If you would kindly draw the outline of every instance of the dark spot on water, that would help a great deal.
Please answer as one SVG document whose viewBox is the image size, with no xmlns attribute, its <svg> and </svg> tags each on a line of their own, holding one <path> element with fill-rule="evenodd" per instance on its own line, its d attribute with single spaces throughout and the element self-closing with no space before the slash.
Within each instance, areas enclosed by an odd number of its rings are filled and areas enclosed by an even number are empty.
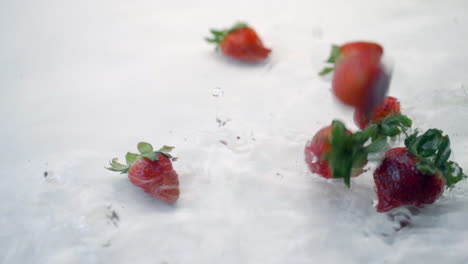
<svg viewBox="0 0 468 264">
<path fill-rule="evenodd" d="M 388 237 L 390 235 L 386 233 L 380 233 L 380 235 L 384 237 Z"/>
<path fill-rule="evenodd" d="M 173 157 L 171 158 L 172 162 L 174 162 L 178 161 L 178 157 Z"/>
<path fill-rule="evenodd" d="M 109 240 L 103 244 L 102 245 L 103 248 L 107 248 L 111 246 L 111 241 Z"/>
<path fill-rule="evenodd" d="M 237 136 L 236 139 L 238 140 L 242 137 L 239 136 Z"/>
<path fill-rule="evenodd" d="M 219 140 L 220 143 L 227 146 L 228 144 L 228 142 L 224 140 Z"/>
<path fill-rule="evenodd" d="M 47 178 L 48 174 L 50 174 L 46 171 L 43 172 L 43 177 L 46 178 Z"/>
<path fill-rule="evenodd" d="M 216 119 L 217 124 L 218 122 L 218 127 L 222 127 L 226 125 L 230 120 L 229 118 L 225 119 L 224 120 L 218 117 Z"/>
<path fill-rule="evenodd" d="M 113 225 L 117 227 L 119 223 L 120 219 L 120 218 L 116 211 L 110 206 L 108 208 L 109 211 L 107 215 L 106 215 L 108 219 Z"/>
<path fill-rule="evenodd" d="M 411 207 L 407 207 L 408 211 L 406 212 L 392 212 L 387 215 L 390 221 L 394 222 L 398 225 L 393 229 L 397 232 L 404 228 L 411 226 L 411 216 L 415 214 L 410 210 L 415 210 L 415 209 Z"/>
<path fill-rule="evenodd" d="M 400 226 L 395 228 L 395 231 L 399 231 L 404 228 L 407 227 L 409 227 L 411 224 L 412 223 L 408 220 L 400 220 L 399 223 Z"/>
</svg>

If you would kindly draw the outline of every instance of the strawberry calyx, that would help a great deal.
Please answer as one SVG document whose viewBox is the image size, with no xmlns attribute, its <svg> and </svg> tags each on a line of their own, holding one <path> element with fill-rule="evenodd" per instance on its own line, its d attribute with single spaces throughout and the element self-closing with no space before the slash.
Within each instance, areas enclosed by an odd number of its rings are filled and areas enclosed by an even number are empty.
<svg viewBox="0 0 468 264">
<path fill-rule="evenodd" d="M 323 159 L 328 161 L 334 178 L 343 178 L 345 184 L 349 189 L 351 176 L 354 168 L 362 167 L 367 162 L 368 154 L 380 151 L 387 143 L 387 138 L 397 136 L 402 133 L 406 134 L 406 130 L 411 127 L 412 121 L 406 116 L 399 114 L 395 114 L 387 117 L 379 124 L 373 124 L 369 126 L 364 130 L 352 133 L 348 133 L 344 124 L 338 120 L 332 121 L 332 132 L 329 140 L 331 147 L 331 151 L 324 153 Z"/>
<path fill-rule="evenodd" d="M 212 29 L 209 31 L 213 34 L 212 39 L 208 37 L 204 39 L 209 43 L 212 43 L 216 45 L 216 49 L 218 50 L 225 37 L 229 34 L 239 29 L 243 28 L 248 27 L 247 23 L 239 22 L 235 24 L 235 25 L 228 29 L 218 30 Z"/>
<path fill-rule="evenodd" d="M 411 135 L 406 138 L 405 142 L 408 152 L 417 157 L 419 161 L 416 164 L 416 168 L 421 172 L 427 175 L 434 175 L 438 170 L 444 176 L 447 188 L 452 188 L 456 183 L 468 177 L 463 173 L 463 169 L 456 163 L 449 160 L 451 154 L 450 141 L 448 135 L 443 135 L 443 131 L 436 129 L 428 129 L 426 132 L 418 136 L 419 131 L 416 131 Z"/>
<path fill-rule="evenodd" d="M 334 71 L 334 67 L 337 60 L 340 55 L 340 46 L 336 45 L 332 45 L 332 46 L 329 58 L 324 62 L 331 64 L 333 64 L 326 67 L 319 72 L 319 75 L 322 76 L 326 75 Z"/>
<path fill-rule="evenodd" d="M 137 147 L 139 154 L 128 152 L 125 157 L 126 159 L 126 164 L 119 163 L 117 158 L 113 158 L 110 163 L 110 167 L 106 168 L 112 171 L 122 172 L 121 174 L 127 173 L 129 169 L 135 161 L 141 158 L 147 158 L 152 161 L 156 161 L 160 158 L 158 154 L 162 154 L 168 158 L 173 158 L 169 153 L 174 147 L 165 145 L 158 150 L 154 151 L 153 147 L 151 144 L 144 142 L 139 142 Z"/>
</svg>

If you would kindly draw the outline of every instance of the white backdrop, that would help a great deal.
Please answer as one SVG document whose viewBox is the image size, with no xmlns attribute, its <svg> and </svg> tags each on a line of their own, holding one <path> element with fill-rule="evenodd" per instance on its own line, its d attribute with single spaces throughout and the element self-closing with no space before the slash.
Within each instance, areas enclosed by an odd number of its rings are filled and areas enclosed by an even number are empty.
<svg viewBox="0 0 468 264">
<path fill-rule="evenodd" d="M 373 205 L 375 198 L 371 171 L 354 180 L 350 191 L 339 181 L 327 181 L 307 171 L 303 158 L 304 143 L 320 128 L 339 118 L 355 129 L 351 112 L 334 101 L 330 92 L 330 81 L 317 76 L 332 44 L 355 40 L 372 40 L 381 43 L 395 66 L 390 94 L 399 98 L 404 112 L 421 128 L 438 127 L 451 136 L 455 161 L 468 170 L 468 63 L 466 49 L 468 45 L 468 5 L 466 1 L 250 1 L 205 1 L 93 0 L 71 1 L 53 0 L 33 1 L 20 0 L 0 2 L 0 147 L 0 181 L 0 263 L 145 263 L 168 264 L 191 263 L 421 263 L 468 263 L 468 195 L 468 181 L 463 182 L 433 205 L 412 213 L 411 226 L 396 232 L 398 220 L 376 212 Z M 138 141 L 175 145 L 174 155 L 180 158 L 174 165 L 180 176 L 181 196 L 176 206 L 168 206 L 152 198 L 130 183 L 127 178 L 103 169 L 110 159 L 135 150 Z M 273 51 L 270 60 L 259 66 L 244 65 L 222 58 L 203 39 L 211 28 L 224 28 L 239 20 L 249 22 Z"/>
</svg>

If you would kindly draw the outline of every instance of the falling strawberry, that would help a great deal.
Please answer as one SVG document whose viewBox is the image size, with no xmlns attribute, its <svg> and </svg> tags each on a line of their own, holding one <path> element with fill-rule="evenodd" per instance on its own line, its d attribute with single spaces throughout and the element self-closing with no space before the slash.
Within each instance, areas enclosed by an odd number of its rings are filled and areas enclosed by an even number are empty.
<svg viewBox="0 0 468 264">
<path fill-rule="evenodd" d="M 137 154 L 128 152 L 126 155 L 126 165 L 119 163 L 116 158 L 111 160 L 109 170 L 121 172 L 122 174 L 127 173 L 130 180 L 133 184 L 141 188 L 150 195 L 160 200 L 170 203 L 177 201 L 180 193 L 178 176 L 172 165 L 170 152 L 174 147 L 164 146 L 155 152 L 149 143 L 141 142 L 136 146 L 141 154 Z"/>
<path fill-rule="evenodd" d="M 384 101 L 369 113 L 366 113 L 359 109 L 356 109 L 354 115 L 354 120 L 357 126 L 361 129 L 365 129 L 369 124 L 374 123 L 379 123 L 386 117 L 392 114 L 400 114 L 400 103 L 395 97 L 389 96 L 384 99 Z"/>
<path fill-rule="evenodd" d="M 316 173 L 326 178 L 343 178 L 345 184 L 350 187 L 350 178 L 357 176 L 363 172 L 363 167 L 367 164 L 368 154 L 380 151 L 384 147 L 387 142 L 387 138 L 396 136 L 403 132 L 411 126 L 411 120 L 405 116 L 401 115 L 393 115 L 387 117 L 379 124 L 373 124 L 364 130 L 353 133 L 345 128 L 345 125 L 340 121 L 334 120 L 331 125 L 320 129 L 306 145 L 304 151 L 305 157 L 305 161 L 311 172 Z"/>
<path fill-rule="evenodd" d="M 443 136 L 442 131 L 435 129 L 430 129 L 419 137 L 416 133 L 408 137 L 405 141 L 406 147 L 394 148 L 386 152 L 384 159 L 378 168 L 374 171 L 374 178 L 378 199 L 378 203 L 376 208 L 378 212 L 385 212 L 397 207 L 405 205 L 420 206 L 433 203 L 443 194 L 446 185 L 449 188 L 466 177 L 462 170 L 457 163 L 448 160 L 451 153 L 450 146 L 450 142 L 448 136 Z"/>
<path fill-rule="evenodd" d="M 205 38 L 210 43 L 214 43 L 217 49 L 221 49 L 222 53 L 230 57 L 244 62 L 253 63 L 260 62 L 267 58 L 271 50 L 265 47 L 255 31 L 245 23 L 238 23 L 231 28 L 226 30 L 213 30 L 209 31 L 213 34 L 213 38 Z"/>
<path fill-rule="evenodd" d="M 381 63 L 381 58 L 383 53 L 383 49 L 379 44 L 371 42 L 354 42 L 339 46 L 332 46 L 332 52 L 327 62 L 334 64 L 334 67 L 326 67 L 319 75 L 324 75 L 333 71 L 332 89 L 335 96 L 343 103 L 368 113 L 376 106 L 382 102 L 388 89 L 390 81 L 391 75 Z"/>
</svg>

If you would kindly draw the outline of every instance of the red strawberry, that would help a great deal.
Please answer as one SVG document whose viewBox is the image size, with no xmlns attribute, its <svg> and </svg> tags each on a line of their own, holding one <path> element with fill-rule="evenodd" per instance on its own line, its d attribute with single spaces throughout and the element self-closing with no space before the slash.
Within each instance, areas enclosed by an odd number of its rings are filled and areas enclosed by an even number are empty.
<svg viewBox="0 0 468 264">
<path fill-rule="evenodd" d="M 168 153 L 173 147 L 165 146 L 159 150 L 153 152 L 153 147 L 149 144 L 141 141 L 138 145 L 139 154 L 127 153 L 126 157 L 127 165 L 118 163 L 116 157 L 111 161 L 109 170 L 116 171 L 123 173 L 127 173 L 130 180 L 133 184 L 141 188 L 150 195 L 160 200 L 167 202 L 172 203 L 177 201 L 180 193 L 178 176 L 172 165 L 171 157 Z"/>
<path fill-rule="evenodd" d="M 326 178 L 332 178 L 331 171 L 327 160 L 324 159 L 323 155 L 331 150 L 331 146 L 329 140 L 331 134 L 332 128 L 331 126 L 326 126 L 318 131 L 313 137 L 306 145 L 304 151 L 306 164 L 307 164 L 311 172 L 321 175 Z"/>
<path fill-rule="evenodd" d="M 271 50 L 265 47 L 255 31 L 245 23 L 239 23 L 229 29 L 225 30 L 211 30 L 211 33 L 214 35 L 212 39 L 208 38 L 206 40 L 211 43 L 215 43 L 217 45 L 217 49 L 221 48 L 222 53 L 230 57 L 244 62 L 255 63 L 259 62 L 267 58 Z"/>
<path fill-rule="evenodd" d="M 388 89 L 390 80 L 390 74 L 386 72 L 381 63 L 381 57 L 383 53 L 383 49 L 379 44 L 370 42 L 352 42 L 339 47 L 333 45 L 331 57 L 326 62 L 333 63 L 335 67 L 326 68 L 319 74 L 323 75 L 335 70 L 332 82 L 332 88 L 334 95 L 343 103 L 361 110 L 368 112 L 382 102 Z"/>
<path fill-rule="evenodd" d="M 436 170 L 436 172 L 431 174 L 425 174 L 417 169 L 416 165 L 419 160 L 417 157 L 409 153 L 405 147 L 394 148 L 385 153 L 385 157 L 381 165 L 374 171 L 374 179 L 376 186 L 376 190 L 378 198 L 377 211 L 382 212 L 388 211 L 394 208 L 404 205 L 422 206 L 424 204 L 432 204 L 441 196 L 444 191 L 445 184 L 445 180 L 440 171 Z"/>
<path fill-rule="evenodd" d="M 350 177 L 357 176 L 363 172 L 363 167 L 367 164 L 368 154 L 380 151 L 387 143 L 387 138 L 397 136 L 411 127 L 412 121 L 406 116 L 396 114 L 388 117 L 380 124 L 374 124 L 362 131 L 351 133 L 341 121 L 334 120 L 331 125 L 320 129 L 306 145 L 304 149 L 305 161 L 311 172 L 316 173 L 326 178 L 343 178 L 345 184 L 350 187 Z"/>
<path fill-rule="evenodd" d="M 331 138 L 333 129 L 332 125 L 325 127 L 321 129 L 315 134 L 311 140 L 307 142 L 304 151 L 305 157 L 305 161 L 309 168 L 312 173 L 317 173 L 325 178 L 329 178 L 338 177 L 338 175 L 333 175 L 328 156 L 335 149 L 332 147 Z M 362 168 L 366 163 L 365 161 L 358 166 L 354 166 L 351 170 L 351 176 L 357 176 L 363 172 Z M 345 133 L 349 135 L 352 133 L 348 130 L 347 129 Z"/>
<path fill-rule="evenodd" d="M 423 134 L 419 136 L 415 133 L 409 136 L 405 141 L 406 147 L 394 148 L 386 152 L 383 162 L 380 165 L 374 172 L 374 178 L 378 198 L 377 211 L 384 212 L 403 205 L 421 206 L 425 204 L 433 204 L 444 191 L 445 185 L 449 188 L 453 187 L 456 183 L 467 177 L 457 163 L 448 160 L 451 153 L 449 136 L 443 136 L 441 131 L 437 129 L 429 129 Z"/>
<path fill-rule="evenodd" d="M 394 97 L 389 96 L 385 98 L 384 102 L 376 107 L 372 112 L 367 114 L 363 111 L 359 109 L 356 109 L 354 115 L 354 120 L 356 124 L 360 129 L 364 129 L 371 123 L 380 123 L 383 119 L 392 114 L 400 114 L 400 104 L 398 100 Z"/>
</svg>

